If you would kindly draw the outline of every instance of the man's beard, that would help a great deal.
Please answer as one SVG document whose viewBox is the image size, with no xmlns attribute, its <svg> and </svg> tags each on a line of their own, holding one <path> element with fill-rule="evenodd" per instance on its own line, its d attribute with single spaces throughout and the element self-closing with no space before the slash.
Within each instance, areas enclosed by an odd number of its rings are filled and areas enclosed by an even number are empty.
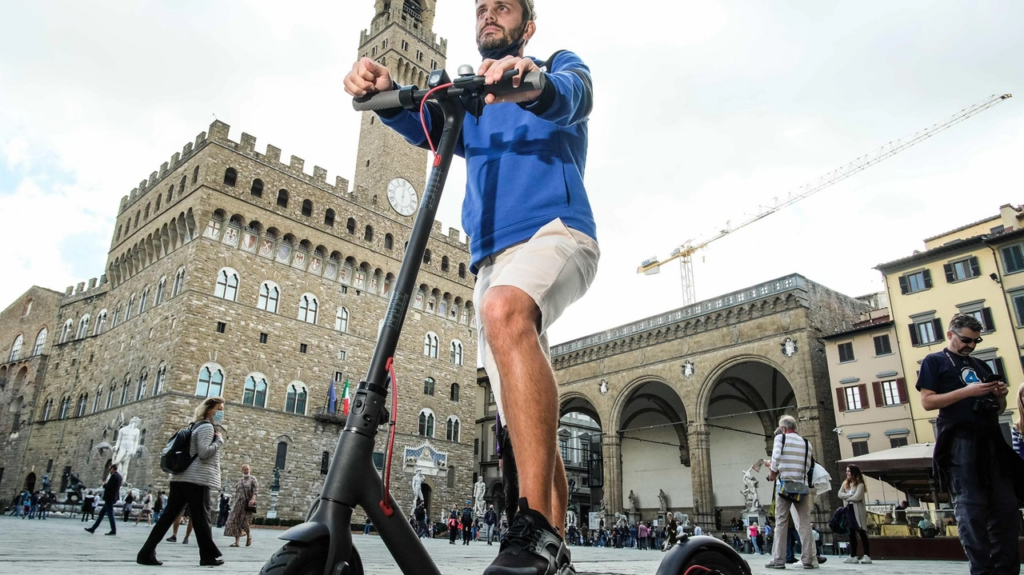
<svg viewBox="0 0 1024 575">
<path fill-rule="evenodd" d="M 525 31 L 527 23 L 525 20 L 510 32 L 499 24 L 495 23 L 489 25 L 499 28 L 502 33 L 498 38 L 492 35 L 485 38 L 482 35 L 482 31 L 478 36 L 477 42 L 479 51 L 488 51 L 501 50 L 510 46 L 521 39 Z"/>
</svg>

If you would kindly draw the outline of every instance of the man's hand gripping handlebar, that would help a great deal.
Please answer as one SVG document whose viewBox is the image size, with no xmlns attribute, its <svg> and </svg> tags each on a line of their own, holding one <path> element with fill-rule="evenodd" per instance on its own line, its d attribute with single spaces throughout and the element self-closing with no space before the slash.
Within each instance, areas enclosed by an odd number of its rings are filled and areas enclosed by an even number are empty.
<svg viewBox="0 0 1024 575">
<path fill-rule="evenodd" d="M 371 61 L 361 62 L 356 65 L 370 63 L 372 71 L 366 70 L 373 80 L 360 75 L 355 70 L 345 79 L 346 91 L 355 96 L 353 106 L 356 111 L 374 111 L 403 108 L 409 110 L 418 110 L 424 100 L 435 100 L 461 98 L 470 112 L 474 112 L 474 106 L 469 104 L 469 100 L 480 100 L 480 107 L 486 95 L 506 96 L 515 95 L 533 96 L 525 100 L 535 99 L 542 91 L 546 83 L 546 75 L 541 72 L 529 72 L 519 83 L 518 87 L 513 86 L 513 79 L 519 75 L 520 69 L 506 70 L 501 77 L 501 81 L 487 84 L 487 76 L 475 75 L 471 67 L 465 65 L 459 68 L 460 76 L 451 81 L 443 70 L 432 71 L 428 78 L 428 89 L 420 89 L 416 86 L 382 90 L 378 87 L 385 81 L 392 86 L 390 76 L 386 70 Z"/>
</svg>

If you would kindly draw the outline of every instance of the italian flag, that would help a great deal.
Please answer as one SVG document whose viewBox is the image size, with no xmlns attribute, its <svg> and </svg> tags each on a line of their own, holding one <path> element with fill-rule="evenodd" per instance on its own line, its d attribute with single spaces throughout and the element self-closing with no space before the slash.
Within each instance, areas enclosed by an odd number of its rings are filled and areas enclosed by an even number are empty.
<svg viewBox="0 0 1024 575">
<path fill-rule="evenodd" d="M 343 415 L 349 415 L 350 403 L 349 380 L 346 378 L 342 393 L 343 411 Z"/>
</svg>

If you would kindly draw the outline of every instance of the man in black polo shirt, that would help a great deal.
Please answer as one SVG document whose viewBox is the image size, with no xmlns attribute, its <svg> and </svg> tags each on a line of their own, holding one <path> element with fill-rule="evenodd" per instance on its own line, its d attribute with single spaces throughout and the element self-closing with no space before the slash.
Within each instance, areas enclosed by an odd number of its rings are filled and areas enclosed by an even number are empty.
<svg viewBox="0 0 1024 575">
<path fill-rule="evenodd" d="M 917 385 L 924 410 L 939 410 L 936 426 L 937 438 L 933 459 L 936 474 L 952 496 L 960 539 L 970 563 L 970 574 L 1020 574 L 1018 544 L 1019 520 L 1018 499 L 1021 482 L 1014 479 L 1020 471 L 1021 462 L 1006 443 L 999 428 L 998 415 L 1005 411 L 1008 388 L 1004 381 L 995 381 L 986 364 L 969 356 L 980 341 L 981 324 L 972 316 L 957 313 L 950 323 L 947 335 L 950 344 L 941 351 L 930 354 L 923 360 Z"/>
</svg>

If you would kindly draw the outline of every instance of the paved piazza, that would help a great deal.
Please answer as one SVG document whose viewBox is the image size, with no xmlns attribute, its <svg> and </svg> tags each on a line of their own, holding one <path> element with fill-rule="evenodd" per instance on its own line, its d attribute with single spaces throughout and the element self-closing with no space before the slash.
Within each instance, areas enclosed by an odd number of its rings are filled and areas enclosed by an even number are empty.
<svg viewBox="0 0 1024 575">
<path fill-rule="evenodd" d="M 192 571 L 255 575 L 280 543 L 276 538 L 278 531 L 255 529 L 253 547 L 229 548 L 231 538 L 217 537 L 217 543 L 225 554 L 226 564 L 215 570 L 198 567 L 198 552 L 194 540 L 185 546 L 180 542 L 184 529 L 179 534 L 179 543 L 161 543 L 157 555 L 165 564 L 159 568 L 135 565 L 134 559 L 150 528 L 144 525 L 120 524 L 117 537 L 104 537 L 108 524 L 102 525 L 95 536 L 84 533 L 82 522 L 55 516 L 45 521 L 0 516 L 0 573 L 7 575 L 24 575 L 42 573 L 49 575 L 139 575 L 174 574 Z M 661 553 L 623 549 L 573 548 L 574 562 L 579 574 L 647 575 L 655 573 L 661 557 Z M 451 546 L 445 538 L 428 542 L 428 547 L 443 573 L 465 575 L 481 573 L 497 551 L 497 545 L 489 547 L 482 543 Z M 967 572 L 965 563 L 913 561 L 879 561 L 871 566 L 845 565 L 831 557 L 822 569 L 836 573 L 898 572 L 902 575 L 924 575 L 961 574 Z M 355 539 L 368 575 L 402 575 L 379 538 L 359 534 Z M 753 560 L 753 573 L 775 572 L 764 568 L 765 557 L 745 556 Z"/>
</svg>

